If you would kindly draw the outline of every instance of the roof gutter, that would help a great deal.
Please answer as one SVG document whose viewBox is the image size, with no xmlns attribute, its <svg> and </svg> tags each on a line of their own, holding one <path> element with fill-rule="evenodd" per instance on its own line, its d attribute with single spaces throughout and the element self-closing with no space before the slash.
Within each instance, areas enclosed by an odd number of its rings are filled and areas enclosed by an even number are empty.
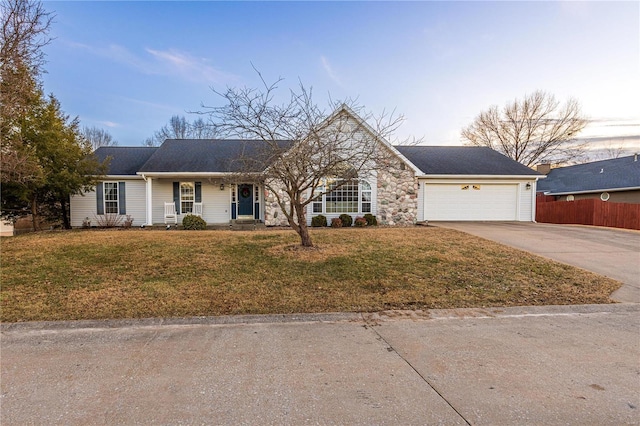
<svg viewBox="0 0 640 426">
<path fill-rule="evenodd" d="M 201 177 L 224 177 L 235 176 L 241 174 L 238 172 L 138 172 L 137 175 L 141 176 L 146 179 L 148 177 L 190 177 L 194 176 Z M 241 173 L 243 175 L 252 174 L 261 174 L 261 172 L 252 172 L 248 173 Z"/>
<path fill-rule="evenodd" d="M 542 192 L 546 195 L 565 195 L 584 194 L 602 192 L 616 192 L 636 190 L 640 190 L 640 186 L 636 187 L 614 188 L 593 189 L 589 190 L 577 191 L 553 192 L 550 191 Z"/>
<path fill-rule="evenodd" d="M 423 174 L 416 176 L 420 179 L 508 179 L 512 180 L 519 179 L 519 180 L 526 179 L 533 179 L 537 180 L 543 178 L 547 176 L 535 175 L 485 175 L 463 174 Z"/>
</svg>

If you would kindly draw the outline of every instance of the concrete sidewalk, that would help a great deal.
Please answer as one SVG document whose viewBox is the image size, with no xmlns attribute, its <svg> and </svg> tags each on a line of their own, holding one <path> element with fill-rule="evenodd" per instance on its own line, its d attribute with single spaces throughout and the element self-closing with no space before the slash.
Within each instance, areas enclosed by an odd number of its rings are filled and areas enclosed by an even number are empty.
<svg viewBox="0 0 640 426">
<path fill-rule="evenodd" d="M 594 424 L 605 425 L 638 424 L 640 420 L 640 305 L 587 305 L 583 306 L 446 310 L 305 316 L 233 317 L 138 321 L 2 324 L 1 407 L 1 425 L 44 424 L 395 424 Z"/>
</svg>

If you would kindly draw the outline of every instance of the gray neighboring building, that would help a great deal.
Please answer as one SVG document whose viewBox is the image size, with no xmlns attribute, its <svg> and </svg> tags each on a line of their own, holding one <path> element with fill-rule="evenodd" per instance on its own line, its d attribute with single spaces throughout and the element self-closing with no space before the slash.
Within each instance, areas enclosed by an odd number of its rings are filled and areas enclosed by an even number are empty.
<svg viewBox="0 0 640 426">
<path fill-rule="evenodd" d="M 567 201 L 594 198 L 617 203 L 625 203 L 640 204 L 640 162 L 636 153 L 635 155 L 552 169 L 548 173 L 546 179 L 541 180 L 538 184 L 538 192 L 550 196 L 555 196 L 558 201 Z"/>
</svg>

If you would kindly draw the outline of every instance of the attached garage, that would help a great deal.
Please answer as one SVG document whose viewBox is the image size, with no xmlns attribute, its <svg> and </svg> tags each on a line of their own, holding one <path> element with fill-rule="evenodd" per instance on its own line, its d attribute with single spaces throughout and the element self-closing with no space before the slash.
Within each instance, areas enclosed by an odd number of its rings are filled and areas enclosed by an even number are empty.
<svg viewBox="0 0 640 426">
<path fill-rule="evenodd" d="M 417 221 L 535 221 L 535 190 L 537 180 L 544 176 L 521 164 L 487 147 L 479 147 L 396 146 L 397 150 L 416 167 L 418 184 L 417 207 Z"/>
<path fill-rule="evenodd" d="M 470 183 L 425 183 L 424 188 L 424 220 L 463 221 L 479 220 L 484 221 L 513 221 L 518 220 L 518 191 L 519 185 L 511 183 L 506 184 L 498 183 Z"/>
</svg>

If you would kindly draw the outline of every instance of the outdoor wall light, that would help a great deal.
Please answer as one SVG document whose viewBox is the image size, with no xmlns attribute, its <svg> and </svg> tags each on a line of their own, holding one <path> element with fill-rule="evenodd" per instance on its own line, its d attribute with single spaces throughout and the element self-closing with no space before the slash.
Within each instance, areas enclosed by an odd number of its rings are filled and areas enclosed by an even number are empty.
<svg viewBox="0 0 640 426">
<path fill-rule="evenodd" d="M 529 183 L 526 184 L 526 189 L 529 190 L 531 189 L 531 184 Z"/>
<path fill-rule="evenodd" d="M 221 183 L 220 185 L 220 189 L 221 191 L 224 190 L 225 186 L 224 183 Z"/>
</svg>

